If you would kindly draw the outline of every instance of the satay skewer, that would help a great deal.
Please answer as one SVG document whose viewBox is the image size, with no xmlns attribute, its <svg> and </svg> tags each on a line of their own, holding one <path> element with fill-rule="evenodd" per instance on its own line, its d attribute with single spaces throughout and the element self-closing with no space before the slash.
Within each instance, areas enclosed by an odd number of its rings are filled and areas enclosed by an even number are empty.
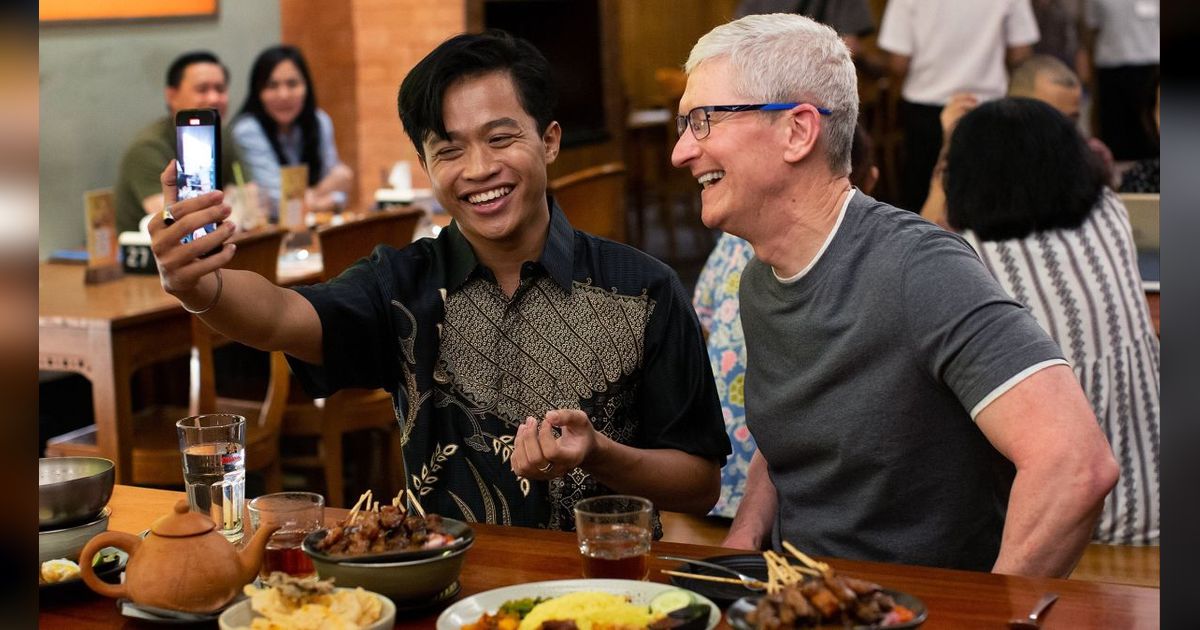
<svg viewBox="0 0 1200 630">
<path fill-rule="evenodd" d="M 414 508 L 423 519 L 426 515 L 426 514 L 423 508 L 415 495 L 410 488 L 406 488 L 406 492 L 408 497 Z"/>
<path fill-rule="evenodd" d="M 356 519 L 361 506 L 364 501 L 366 501 L 370 493 L 369 490 L 361 495 L 358 500 L 351 509 L 349 514 L 346 520 L 346 524 L 352 524 Z"/>
<path fill-rule="evenodd" d="M 814 560 L 806 554 L 795 547 L 787 541 L 783 541 L 782 546 L 795 557 L 808 566 L 821 572 L 822 576 L 828 579 L 832 577 L 832 568 L 826 563 Z"/>
<path fill-rule="evenodd" d="M 767 583 L 757 580 L 742 580 L 738 578 L 707 575 L 684 572 L 664 569 L 660 569 L 661 573 L 668 575 L 706 581 L 748 586 L 752 588 L 759 588 L 766 587 Z"/>
</svg>

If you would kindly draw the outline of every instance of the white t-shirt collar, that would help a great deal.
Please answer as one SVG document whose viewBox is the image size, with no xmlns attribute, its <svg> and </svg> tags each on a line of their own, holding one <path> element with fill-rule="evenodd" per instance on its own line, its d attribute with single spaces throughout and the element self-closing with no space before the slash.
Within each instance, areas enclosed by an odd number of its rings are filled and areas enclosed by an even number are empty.
<svg viewBox="0 0 1200 630">
<path fill-rule="evenodd" d="M 796 282 L 806 275 L 818 261 L 827 249 L 837 233 L 840 226 L 846 214 L 849 203 L 856 191 L 852 186 L 841 208 L 835 224 L 823 243 L 821 247 L 811 261 L 803 268 L 793 276 L 786 278 L 780 277 L 772 266 L 772 272 L 776 280 L 784 284 L 791 284 Z"/>
</svg>

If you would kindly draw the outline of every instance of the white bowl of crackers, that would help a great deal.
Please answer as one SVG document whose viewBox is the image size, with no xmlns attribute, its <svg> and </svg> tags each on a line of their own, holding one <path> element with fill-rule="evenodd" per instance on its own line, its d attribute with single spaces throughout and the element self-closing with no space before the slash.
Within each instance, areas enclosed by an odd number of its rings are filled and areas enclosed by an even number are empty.
<svg viewBox="0 0 1200 630">
<path fill-rule="evenodd" d="M 221 630 L 270 630 L 279 629 L 300 630 L 315 630 L 327 628 L 355 628 L 361 630 L 384 630 L 394 627 L 396 611 L 394 603 L 388 597 L 360 588 L 335 588 L 331 580 L 321 580 L 317 577 L 297 578 L 278 572 L 273 574 L 258 586 L 251 584 L 243 588 L 248 598 L 229 608 L 219 616 L 218 622 Z"/>
</svg>

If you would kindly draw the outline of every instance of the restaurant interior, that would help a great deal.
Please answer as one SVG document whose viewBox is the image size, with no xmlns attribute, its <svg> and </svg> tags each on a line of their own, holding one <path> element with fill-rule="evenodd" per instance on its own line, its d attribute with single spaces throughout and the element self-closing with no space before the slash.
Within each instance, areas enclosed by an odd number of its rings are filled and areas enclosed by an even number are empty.
<svg viewBox="0 0 1200 630">
<path fill-rule="evenodd" d="M 368 490 L 383 504 L 406 495 L 400 428 L 390 395 L 383 391 L 348 390 L 314 401 L 290 374 L 282 353 L 264 353 L 226 340 L 163 291 L 145 240 L 132 233 L 116 236 L 111 217 L 114 185 L 127 144 L 147 123 L 164 115 L 162 77 L 170 60 L 187 50 L 213 50 L 228 69 L 229 119 L 246 99 L 252 65 L 259 52 L 280 42 L 302 49 L 316 94 L 336 133 L 336 153 L 353 174 L 334 210 L 307 210 L 298 221 L 284 220 L 286 201 L 238 191 L 239 268 L 254 270 L 283 287 L 326 281 L 382 243 L 399 245 L 439 233 L 451 220 L 430 194 L 430 182 L 396 115 L 396 89 L 410 69 L 439 43 L 456 34 L 498 28 L 527 39 L 546 55 L 559 81 L 558 119 L 563 126 L 562 153 L 548 169 L 548 188 L 577 229 L 637 247 L 674 268 L 690 296 L 721 233 L 700 222 L 701 191 L 688 171 L 671 167 L 678 102 L 687 81 L 681 66 L 698 37 L 736 16 L 740 0 L 196 0 L 130 3 L 107 10 L 86 2 L 43 3 L 40 38 L 40 119 L 40 135 L 39 458 L 103 458 L 115 462 L 109 531 L 145 532 L 185 494 L 176 421 L 200 413 L 245 415 L 245 499 L 286 490 L 322 494 L 328 521 L 359 508 Z M 1068 581 L 1031 580 L 998 597 L 970 578 L 888 570 L 882 565 L 832 559 L 833 568 L 918 590 L 922 580 L 964 581 L 963 591 L 940 601 L 925 594 L 930 628 L 986 625 L 986 610 L 1022 617 L 1040 593 L 1057 588 L 1068 611 L 1098 600 L 1127 616 L 1128 627 L 1157 627 L 1160 546 L 1091 543 Z M 879 175 L 871 196 L 899 205 L 906 156 L 901 87 L 888 71 L 888 53 L 876 41 L 889 0 L 868 0 L 873 28 L 856 38 L 861 127 Z M 475 526 L 476 568 L 470 555 L 453 570 L 457 581 L 425 600 L 446 603 L 492 588 L 579 575 L 577 565 L 561 566 L 561 554 L 574 555 L 574 534 L 561 540 L 530 531 L 507 539 L 499 527 Z M 653 551 L 700 559 L 717 552 L 730 527 L 730 516 L 662 512 L 663 535 Z M 1158 192 L 1121 194 L 1131 222 L 1149 313 L 1158 332 Z M 46 594 L 41 623 L 47 627 L 104 627 L 117 622 L 111 603 L 90 593 Z M 396 606 L 397 627 L 428 627 L 445 606 Z M 1087 133 L 1096 117 L 1093 95 L 1085 81 L 1080 128 Z M 969 613 L 972 593 L 997 599 Z M 667 581 L 658 571 L 676 564 L 651 560 L 652 580 Z M 937 604 L 956 611 L 938 621 Z M 810 571 L 830 567 L 814 560 Z"/>
</svg>

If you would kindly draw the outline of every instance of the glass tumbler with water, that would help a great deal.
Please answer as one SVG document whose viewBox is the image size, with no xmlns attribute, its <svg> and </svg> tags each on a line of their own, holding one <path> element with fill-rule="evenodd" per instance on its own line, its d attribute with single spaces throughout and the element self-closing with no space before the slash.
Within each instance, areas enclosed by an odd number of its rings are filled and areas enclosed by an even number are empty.
<svg viewBox="0 0 1200 630">
<path fill-rule="evenodd" d="M 191 510 L 212 516 L 219 532 L 232 542 L 239 542 L 243 536 L 243 523 L 245 472 L 244 460 L 246 421 L 244 417 L 231 414 L 210 414 L 185 418 L 176 423 L 182 455 L 185 484 Z"/>
<path fill-rule="evenodd" d="M 583 576 L 587 578 L 611 578 L 641 580 L 647 576 L 646 554 L 650 551 L 651 539 L 651 516 L 653 507 L 650 501 L 640 497 L 624 495 L 609 495 L 581 500 L 575 504 L 576 529 L 583 566 Z"/>
</svg>

